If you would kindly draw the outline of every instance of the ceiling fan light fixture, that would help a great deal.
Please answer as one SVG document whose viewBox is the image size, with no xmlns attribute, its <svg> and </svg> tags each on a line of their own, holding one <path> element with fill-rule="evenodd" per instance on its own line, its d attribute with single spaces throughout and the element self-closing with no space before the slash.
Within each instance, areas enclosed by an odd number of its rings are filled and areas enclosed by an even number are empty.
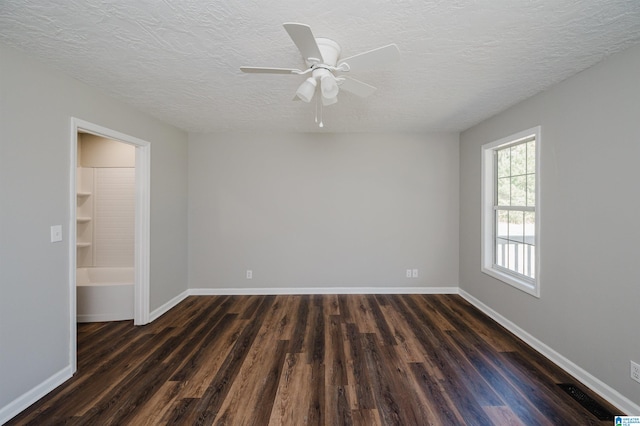
<svg viewBox="0 0 640 426">
<path fill-rule="evenodd" d="M 321 91 L 323 98 L 332 99 L 336 98 L 339 92 L 339 88 L 335 76 L 332 74 L 328 73 L 325 75 L 323 75 L 320 81 L 321 87 Z"/>
<path fill-rule="evenodd" d="M 309 77 L 297 88 L 296 95 L 303 101 L 309 103 L 313 97 L 316 89 L 317 83 L 314 77 Z"/>
<path fill-rule="evenodd" d="M 323 106 L 328 106 L 337 103 L 337 97 L 329 98 L 323 97 L 325 96 L 321 96 Z"/>
</svg>

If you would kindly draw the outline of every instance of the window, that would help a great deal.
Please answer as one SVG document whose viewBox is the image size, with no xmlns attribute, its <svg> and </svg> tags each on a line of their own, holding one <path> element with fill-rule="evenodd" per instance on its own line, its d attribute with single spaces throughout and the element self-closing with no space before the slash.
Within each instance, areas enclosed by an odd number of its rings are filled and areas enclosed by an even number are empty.
<svg viewBox="0 0 640 426">
<path fill-rule="evenodd" d="M 538 272 L 539 268 L 539 252 L 538 248 L 539 234 L 539 171 L 540 126 L 482 146 L 482 271 L 500 280 L 535 296 L 539 296 Z"/>
</svg>

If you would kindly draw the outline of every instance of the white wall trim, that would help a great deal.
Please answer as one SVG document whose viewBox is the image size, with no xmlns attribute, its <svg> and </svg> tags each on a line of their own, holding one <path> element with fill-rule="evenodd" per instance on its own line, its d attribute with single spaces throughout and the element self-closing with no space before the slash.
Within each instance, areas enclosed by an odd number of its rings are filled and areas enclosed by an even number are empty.
<svg viewBox="0 0 640 426">
<path fill-rule="evenodd" d="M 190 295 L 189 290 L 186 290 L 181 293 L 173 298 L 154 310 L 149 314 L 149 322 L 152 322 L 177 305 Z"/>
<path fill-rule="evenodd" d="M 7 405 L 0 409 L 0 424 L 3 424 L 11 419 L 40 399 L 67 380 L 72 377 L 73 373 L 71 366 L 67 366 L 30 390 L 17 398 Z"/>
<path fill-rule="evenodd" d="M 108 322 L 117 321 L 130 320 L 131 318 L 130 312 L 109 312 L 111 313 L 91 314 L 81 314 L 77 315 L 77 322 L 81 323 L 92 322 Z"/>
<path fill-rule="evenodd" d="M 197 288 L 188 290 L 189 295 L 292 295 L 335 294 L 458 294 L 458 287 L 303 287 L 301 288 Z"/>
<path fill-rule="evenodd" d="M 69 269 L 71 302 L 71 340 L 70 358 L 74 373 L 76 368 L 76 324 L 76 295 L 75 291 L 76 247 L 76 199 L 77 135 L 79 131 L 85 132 L 132 145 L 136 147 L 136 172 L 135 183 L 136 187 L 135 228 L 135 252 L 134 319 L 134 325 L 143 325 L 149 323 L 149 305 L 150 283 L 149 275 L 150 261 L 150 166 L 151 146 L 150 142 L 76 118 L 71 116 L 71 151 L 70 174 L 70 192 L 71 214 L 69 227 L 70 255 Z"/>
<path fill-rule="evenodd" d="M 462 297 L 521 339 L 530 346 L 595 392 L 615 406 L 624 412 L 629 414 L 640 413 L 640 406 L 627 398 L 620 393 L 550 347 L 535 337 L 464 290 L 459 288 L 459 293 Z"/>
</svg>

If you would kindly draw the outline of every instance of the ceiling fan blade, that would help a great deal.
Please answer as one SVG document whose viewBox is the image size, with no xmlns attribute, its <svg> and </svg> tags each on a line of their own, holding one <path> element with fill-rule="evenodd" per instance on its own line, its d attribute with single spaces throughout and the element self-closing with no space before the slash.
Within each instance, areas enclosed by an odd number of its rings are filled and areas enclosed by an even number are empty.
<svg viewBox="0 0 640 426">
<path fill-rule="evenodd" d="M 340 60 L 338 65 L 345 63 L 349 66 L 350 70 L 365 70 L 371 68 L 377 68 L 383 65 L 398 61 L 400 58 L 400 52 L 396 44 L 391 44 L 379 48 L 368 51 Z"/>
<path fill-rule="evenodd" d="M 297 74 L 303 72 L 297 69 L 280 68 L 258 67 L 251 67 L 243 66 L 239 68 L 242 72 L 249 73 L 258 73 L 281 74 Z"/>
<path fill-rule="evenodd" d="M 354 94 L 361 97 L 365 97 L 369 96 L 374 93 L 377 89 L 373 86 L 355 79 L 350 78 L 346 77 L 339 77 L 344 80 L 339 84 L 340 89 Z"/>
<path fill-rule="evenodd" d="M 313 58 L 321 62 L 323 61 L 322 55 L 309 25 L 294 23 L 284 23 L 283 26 L 301 53 L 306 62 Z M 315 62 L 314 60 L 309 62 Z"/>
</svg>

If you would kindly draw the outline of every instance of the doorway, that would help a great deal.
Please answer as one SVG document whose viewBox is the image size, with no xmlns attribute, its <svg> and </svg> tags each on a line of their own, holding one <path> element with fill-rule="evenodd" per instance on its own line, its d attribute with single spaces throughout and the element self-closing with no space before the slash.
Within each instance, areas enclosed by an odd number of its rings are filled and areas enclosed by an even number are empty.
<svg viewBox="0 0 640 426">
<path fill-rule="evenodd" d="M 76 277 L 78 244 L 83 245 L 84 242 L 78 242 L 77 234 L 78 220 L 85 220 L 78 217 L 78 195 L 87 196 L 78 186 L 78 134 L 84 134 L 96 136 L 133 146 L 135 150 L 135 175 L 134 179 L 135 195 L 133 267 L 133 313 L 134 325 L 143 325 L 149 323 L 149 265 L 150 211 L 150 143 L 146 141 L 85 121 L 72 117 L 71 122 L 70 213 L 69 233 L 70 251 L 69 257 L 70 297 L 70 363 L 75 373 L 77 366 L 76 358 L 77 344 L 77 287 Z"/>
</svg>

